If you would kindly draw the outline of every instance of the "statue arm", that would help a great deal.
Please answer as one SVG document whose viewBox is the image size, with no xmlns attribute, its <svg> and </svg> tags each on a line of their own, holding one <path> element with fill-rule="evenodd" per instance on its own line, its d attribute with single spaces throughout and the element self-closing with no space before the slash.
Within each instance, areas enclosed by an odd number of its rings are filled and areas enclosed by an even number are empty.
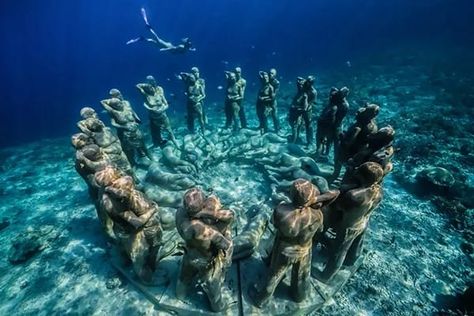
<svg viewBox="0 0 474 316">
<path fill-rule="evenodd" d="M 140 228 L 147 223 L 149 219 L 153 216 L 155 212 L 151 210 L 139 216 L 137 216 L 134 212 L 130 211 L 126 211 L 122 213 L 121 212 L 121 217 L 129 223 L 136 229 Z"/>
<path fill-rule="evenodd" d="M 335 201 L 338 196 L 339 196 L 340 192 L 339 190 L 331 190 L 327 192 L 320 195 L 315 198 L 314 203 L 315 204 L 317 203 L 321 205 L 320 207 L 329 205 L 330 204 Z"/>
</svg>

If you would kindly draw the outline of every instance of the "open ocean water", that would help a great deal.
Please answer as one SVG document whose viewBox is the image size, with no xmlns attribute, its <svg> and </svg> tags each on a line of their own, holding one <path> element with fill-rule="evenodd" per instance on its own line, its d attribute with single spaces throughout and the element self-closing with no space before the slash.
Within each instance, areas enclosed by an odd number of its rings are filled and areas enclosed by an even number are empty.
<svg viewBox="0 0 474 316">
<path fill-rule="evenodd" d="M 282 290 L 265 310 L 254 309 L 246 294 L 248 280 L 259 280 L 265 249 L 259 247 L 249 261 L 235 262 L 228 270 L 225 286 L 236 303 L 226 314 L 399 315 L 473 315 L 474 209 L 474 2 L 466 0 L 399 1 L 351 0 L 225 0 L 166 0 L 40 1 L 26 0 L 0 2 L 0 249 L 0 315 L 126 315 L 209 314 L 209 306 L 201 291 L 184 302 L 174 299 L 175 270 L 184 251 L 173 221 L 186 189 L 196 186 L 219 197 L 224 207 L 235 213 L 232 235 L 235 240 L 287 198 L 288 183 L 307 173 L 321 192 L 339 188 L 342 176 L 331 185 L 326 182 L 334 167 L 334 154 L 316 156 L 317 120 L 328 103 L 331 87 L 349 87 L 348 112 L 341 126 L 345 131 L 354 123 L 357 110 L 370 102 L 381 106 L 376 121 L 379 128 L 390 125 L 395 129 L 393 170 L 383 181 L 384 198 L 373 213 L 365 239 L 364 262 L 341 289 L 321 300 L 323 306 L 316 306 L 317 282 L 308 299 L 298 306 Z M 139 126 L 153 161 L 141 157 L 133 170 L 139 190 L 158 204 L 167 247 L 177 247 L 162 264 L 168 282 L 162 287 L 147 289 L 157 301 L 145 295 L 132 274 L 124 276 L 113 264 L 114 243 L 104 233 L 87 186 L 75 169 L 75 153 L 70 136 L 76 133 L 82 107 L 94 108 L 102 121 L 116 133 L 100 101 L 109 98 L 111 88 L 118 88 L 142 121 Z M 145 82 L 150 74 L 163 89 L 169 105 L 167 112 L 178 146 L 153 146 L 148 114 L 136 84 Z M 188 132 L 185 87 L 178 74 L 197 66 L 206 85 L 203 105 L 208 127 L 203 136 Z M 296 82 L 298 77 L 313 76 L 317 97 L 310 116 L 312 141 L 306 145 L 306 128 L 302 122 L 300 137 L 291 145 L 289 113 L 297 93 Z M 276 135 L 272 119 L 268 118 L 270 132 L 260 135 L 256 104 L 261 85 L 259 71 L 268 71 L 275 67 L 280 85 L 276 96 L 280 129 Z M 227 88 L 225 71 L 233 71 L 240 66 L 247 85 L 241 107 L 245 112 L 249 127 L 240 131 L 225 128 L 225 95 Z M 175 44 L 188 37 L 196 51 L 174 54 L 144 40 L 127 45 L 128 40 L 142 36 L 153 38 L 141 15 L 142 7 L 158 37 Z M 270 243 L 275 229 L 271 222 L 263 235 L 261 244 Z M 316 163 L 312 169 L 298 163 L 307 158 Z M 298 161 L 297 165 L 285 165 L 284 157 Z"/>
</svg>

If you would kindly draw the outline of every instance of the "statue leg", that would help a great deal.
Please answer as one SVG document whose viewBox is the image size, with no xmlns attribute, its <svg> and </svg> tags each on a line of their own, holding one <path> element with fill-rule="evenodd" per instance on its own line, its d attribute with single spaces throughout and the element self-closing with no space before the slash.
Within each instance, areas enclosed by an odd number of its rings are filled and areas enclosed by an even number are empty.
<svg viewBox="0 0 474 316">
<path fill-rule="evenodd" d="M 152 118 L 150 121 L 150 129 L 152 141 L 154 146 L 158 147 L 159 146 L 163 143 L 163 139 L 162 138 L 160 125 L 155 121 Z"/>
<path fill-rule="evenodd" d="M 263 105 L 257 103 L 256 109 L 257 111 L 257 117 L 259 121 L 259 128 L 261 131 L 264 127 L 265 122 L 265 116 L 264 111 L 265 109 Z"/>
<path fill-rule="evenodd" d="M 352 244 L 356 236 L 353 229 L 348 228 L 347 230 L 341 230 L 336 232 L 336 240 L 333 249 L 329 249 L 328 260 L 324 269 L 320 275 L 319 279 L 324 282 L 328 282 L 335 276 L 342 266 L 345 259 L 346 255 Z"/>
<path fill-rule="evenodd" d="M 226 101 L 224 106 L 224 110 L 226 119 L 225 124 L 225 128 L 230 128 L 232 123 L 232 110 L 231 105 L 229 101 Z"/>
<path fill-rule="evenodd" d="M 304 121 L 306 132 L 306 137 L 307 145 L 309 145 L 312 143 L 313 139 L 313 133 L 311 123 L 312 115 L 312 111 L 305 111 L 302 116 Z"/>
<path fill-rule="evenodd" d="M 276 133 L 278 133 L 280 129 L 280 127 L 277 110 L 277 105 L 276 101 L 275 101 L 272 106 L 272 110 L 271 115 L 272 113 L 272 117 L 274 128 Z"/>
<path fill-rule="evenodd" d="M 179 274 L 177 279 L 176 290 L 176 297 L 182 300 L 186 298 L 186 293 L 188 288 L 191 284 L 193 282 L 194 278 L 198 272 L 198 271 L 194 266 L 190 264 L 190 260 L 186 254 L 182 257 Z"/>
<path fill-rule="evenodd" d="M 346 255 L 343 265 L 348 266 L 352 266 L 360 256 L 362 252 L 363 248 L 364 240 L 366 229 L 358 235 L 354 240 Z"/>
<path fill-rule="evenodd" d="M 233 102 L 232 105 L 232 111 L 233 129 L 236 131 L 240 129 L 239 124 L 240 124 L 239 119 L 240 108 L 237 102 Z"/>
<path fill-rule="evenodd" d="M 292 263 L 290 259 L 284 255 L 277 253 L 274 248 L 272 251 L 272 258 L 269 271 L 261 285 L 257 290 L 255 294 L 251 295 L 254 302 L 258 307 L 262 307 L 269 301 L 275 290 L 285 275 L 286 272 Z"/>
<path fill-rule="evenodd" d="M 211 310 L 215 312 L 219 312 L 225 309 L 226 305 L 222 298 L 222 288 L 225 277 L 225 271 L 222 267 L 220 271 L 214 273 L 214 275 L 208 275 L 202 285 L 204 291 L 207 295 L 211 308 Z"/>
<path fill-rule="evenodd" d="M 293 298 L 297 302 L 301 302 L 306 298 L 306 294 L 308 290 L 309 286 L 311 263 L 311 250 L 308 254 L 302 257 L 293 265 L 292 272 L 290 293 Z"/>
<path fill-rule="evenodd" d="M 243 128 L 247 128 L 247 122 L 244 107 L 244 102 L 245 101 L 241 100 L 239 102 L 240 111 L 239 112 L 239 117 L 242 129 Z"/>
<path fill-rule="evenodd" d="M 188 101 L 187 108 L 187 123 L 188 131 L 192 133 L 194 133 L 194 112 L 192 104 L 189 102 Z"/>
<path fill-rule="evenodd" d="M 202 103 L 198 103 L 197 105 L 196 103 L 196 115 L 198 118 L 202 134 L 204 135 L 205 129 L 206 119 L 203 110 Z"/>
</svg>

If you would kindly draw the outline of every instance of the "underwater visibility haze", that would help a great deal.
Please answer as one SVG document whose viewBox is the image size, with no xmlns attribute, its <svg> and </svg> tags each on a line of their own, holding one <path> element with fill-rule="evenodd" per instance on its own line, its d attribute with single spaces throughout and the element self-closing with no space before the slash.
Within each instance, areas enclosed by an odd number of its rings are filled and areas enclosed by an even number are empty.
<svg viewBox="0 0 474 316">
<path fill-rule="evenodd" d="M 168 315 L 473 315 L 474 289 L 474 136 L 474 2 L 466 0 L 383 0 L 225 0 L 169 0 L 37 1 L 1 1 L 0 6 L 0 250 L 0 315 Z"/>
</svg>

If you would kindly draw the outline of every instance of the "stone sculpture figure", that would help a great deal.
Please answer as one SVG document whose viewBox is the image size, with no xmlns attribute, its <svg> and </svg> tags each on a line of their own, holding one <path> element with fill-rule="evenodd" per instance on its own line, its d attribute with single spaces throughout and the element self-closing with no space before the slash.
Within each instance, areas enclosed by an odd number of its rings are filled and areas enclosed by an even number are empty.
<svg viewBox="0 0 474 316">
<path fill-rule="evenodd" d="M 301 127 L 304 122 L 306 133 L 306 145 L 310 145 L 312 142 L 312 113 L 313 107 L 316 101 L 317 92 L 313 86 L 314 82 L 314 76 L 308 76 L 307 80 L 299 76 L 296 81 L 297 89 L 297 93 L 293 99 L 289 112 L 289 122 L 292 132 L 290 139 L 292 143 L 295 143 L 299 137 Z"/>
<path fill-rule="evenodd" d="M 246 85 L 246 81 L 242 76 L 242 69 L 239 67 L 235 67 L 234 71 L 236 78 L 237 83 L 240 87 L 241 91 L 241 99 L 237 101 L 240 109 L 239 114 L 240 123 L 242 128 L 246 128 L 248 127 L 247 122 L 244 105 L 244 100 Z"/>
<path fill-rule="evenodd" d="M 143 283 L 148 284 L 153 284 L 153 274 L 156 268 L 160 248 L 161 244 L 162 232 L 158 211 L 158 205 L 150 200 L 141 192 L 136 189 L 132 178 L 128 176 L 121 176 L 114 167 L 110 166 L 95 174 L 96 181 L 101 187 L 99 198 L 100 206 L 110 217 L 113 221 L 113 230 L 116 238 L 121 249 L 131 261 L 133 266 L 134 271 Z"/>
<path fill-rule="evenodd" d="M 225 128 L 229 128 L 233 125 L 233 130 L 235 131 L 240 129 L 240 124 L 239 120 L 241 111 L 240 106 L 243 96 L 243 90 L 241 85 L 237 82 L 237 78 L 234 72 L 226 72 L 227 86 L 225 100 L 225 105 L 224 112 L 225 110 L 226 119 Z"/>
<path fill-rule="evenodd" d="M 136 86 L 145 99 L 144 106 L 149 111 L 150 129 L 151 135 L 154 146 L 162 146 L 167 142 L 163 138 L 162 134 L 165 130 L 168 134 L 169 139 L 176 146 L 178 146 L 167 115 L 166 112 L 169 107 L 169 105 L 165 97 L 163 88 L 157 85 L 153 76 L 147 76 L 147 82 L 137 84 Z"/>
<path fill-rule="evenodd" d="M 277 72 L 275 68 L 271 68 L 268 74 L 269 74 L 269 82 L 272 87 L 273 87 L 274 93 L 273 102 L 271 106 L 271 108 L 270 115 L 271 115 L 275 130 L 276 133 L 278 133 L 280 129 L 280 125 L 278 115 L 278 110 L 277 97 L 279 90 L 280 86 L 280 82 L 277 78 Z"/>
<path fill-rule="evenodd" d="M 328 260 L 323 271 L 316 273 L 316 277 L 323 282 L 330 282 L 340 269 L 343 264 L 349 266 L 355 263 L 362 250 L 364 236 L 371 215 L 381 202 L 383 194 L 381 185 L 379 184 L 383 176 L 383 170 L 380 165 L 374 162 L 367 162 L 355 169 L 354 176 L 358 182 L 350 189 L 342 193 L 337 199 L 328 209 L 324 222 L 325 228 L 331 228 L 335 231 L 336 237 L 335 241 L 328 249 Z"/>
<path fill-rule="evenodd" d="M 120 140 L 123 149 L 130 163 L 133 165 L 137 165 L 136 156 L 143 157 L 147 157 L 148 159 L 153 160 L 153 158 L 149 152 L 145 144 L 143 135 L 138 126 L 140 121 L 127 101 L 113 96 L 112 98 L 100 101 L 102 105 L 111 117 L 111 123 L 117 130 L 117 134 Z"/>
<path fill-rule="evenodd" d="M 332 146 L 334 145 L 338 137 L 341 132 L 342 122 L 348 112 L 349 106 L 347 99 L 346 99 L 349 93 L 349 89 L 346 87 L 339 89 L 333 87 L 330 92 L 328 105 L 323 110 L 317 121 L 317 133 L 316 138 L 317 154 L 321 154 L 328 155 Z"/>
<path fill-rule="evenodd" d="M 274 225 L 277 231 L 272 251 L 269 271 L 260 284 L 256 287 L 251 287 L 249 294 L 259 308 L 264 306 L 270 299 L 278 285 L 285 275 L 288 269 L 292 268 L 291 279 L 291 295 L 294 301 L 299 302 L 304 300 L 309 287 L 312 242 L 313 236 L 323 228 L 323 215 L 320 209 L 335 200 L 339 193 L 338 191 L 329 191 L 323 194 L 308 180 L 300 179 L 293 182 L 290 192 L 291 203 L 281 203 L 275 210 L 273 216 Z"/>
<path fill-rule="evenodd" d="M 339 136 L 339 140 L 335 149 L 335 156 L 334 171 L 331 177 L 329 177 L 328 182 L 330 183 L 337 179 L 344 164 L 368 143 L 368 136 L 378 131 L 378 128 L 375 119 L 381 108 L 375 104 L 369 104 L 359 109 L 356 114 L 356 122 L 350 126 L 348 130 L 344 132 Z"/>
<path fill-rule="evenodd" d="M 259 75 L 261 83 L 261 87 L 258 93 L 257 101 L 256 106 L 257 117 L 259 121 L 259 128 L 263 134 L 269 132 L 268 126 L 267 119 L 269 115 L 272 115 L 275 96 L 274 88 L 270 83 L 270 78 L 267 72 L 260 71 Z M 277 128 L 274 121 L 274 128 Z"/>
<path fill-rule="evenodd" d="M 94 144 L 98 145 L 105 156 L 109 161 L 127 174 L 133 176 L 134 174 L 131 166 L 123 150 L 119 140 L 109 128 L 105 126 L 103 122 L 98 118 L 96 112 L 92 108 L 86 107 L 81 110 L 82 120 L 77 123 L 79 130 L 93 140 Z"/>
<path fill-rule="evenodd" d="M 205 92 L 205 86 L 203 80 L 195 75 L 200 72 L 193 71 L 195 73 L 185 73 L 183 72 L 178 76 L 185 84 L 186 89 L 185 94 L 187 98 L 187 122 L 188 130 L 192 133 L 196 132 L 195 131 L 194 123 L 197 118 L 201 129 L 201 133 L 204 134 L 205 130 L 205 115 L 203 107 L 203 101 L 206 97 Z"/>
<path fill-rule="evenodd" d="M 232 211 L 222 209 L 219 199 L 213 196 L 206 198 L 200 189 L 194 188 L 186 192 L 183 199 L 183 207 L 176 212 L 176 226 L 179 233 L 186 242 L 186 251 L 182 259 L 176 290 L 177 297 L 181 299 L 186 298 L 186 291 L 195 279 L 201 285 L 209 300 L 211 309 L 216 312 L 224 310 L 228 305 L 222 297 L 222 288 L 226 270 L 230 265 L 232 260 L 233 244 L 230 229 L 234 216 Z"/>
</svg>

